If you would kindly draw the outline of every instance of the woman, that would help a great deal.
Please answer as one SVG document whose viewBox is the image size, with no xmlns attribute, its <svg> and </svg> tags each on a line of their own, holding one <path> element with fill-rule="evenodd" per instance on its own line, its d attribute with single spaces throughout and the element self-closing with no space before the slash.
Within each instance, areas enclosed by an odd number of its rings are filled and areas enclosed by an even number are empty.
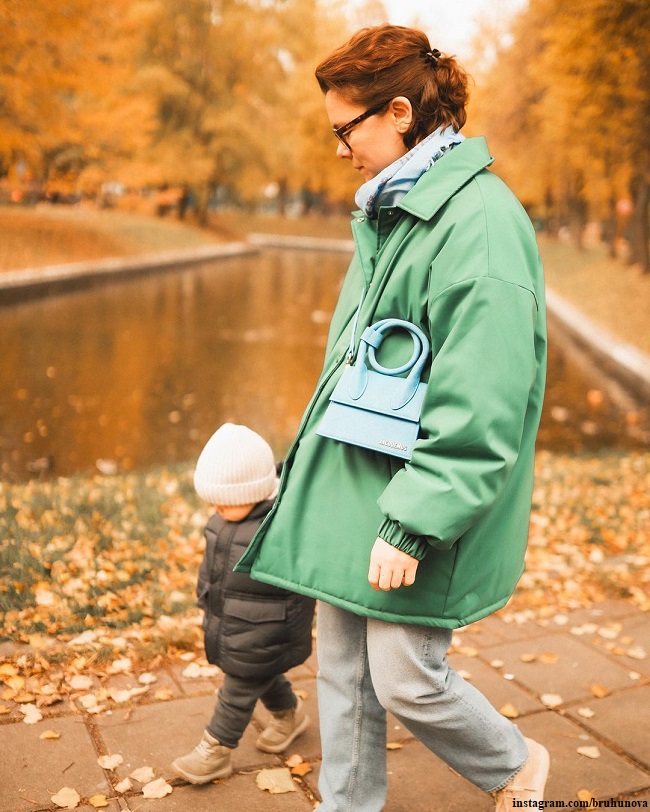
<svg viewBox="0 0 650 812">
<path fill-rule="evenodd" d="M 501 181 L 486 169 L 492 160 L 482 138 L 465 139 L 458 133 L 466 119 L 467 76 L 452 57 L 442 56 L 419 30 L 387 25 L 362 30 L 320 64 L 316 72 L 341 156 L 363 177 L 352 225 L 356 249 L 332 320 L 323 373 L 287 459 L 277 502 L 239 565 L 260 580 L 318 598 L 319 695 L 323 757 L 320 784 L 323 812 L 378 812 L 386 797 L 385 735 L 387 710 L 458 773 L 496 797 L 498 811 L 509 810 L 522 800 L 541 799 L 548 769 L 548 751 L 522 734 L 450 668 L 446 658 L 452 630 L 489 615 L 506 603 L 522 572 L 532 494 L 534 445 L 543 398 L 546 352 L 543 278 L 534 233 L 524 210 Z M 423 374 L 427 384 L 418 439 L 409 462 L 320 436 L 317 431 L 345 362 L 350 339 L 381 318 L 404 318 L 422 329 L 431 342 L 431 359 Z M 380 363 L 395 367 L 398 341 Z"/>
</svg>

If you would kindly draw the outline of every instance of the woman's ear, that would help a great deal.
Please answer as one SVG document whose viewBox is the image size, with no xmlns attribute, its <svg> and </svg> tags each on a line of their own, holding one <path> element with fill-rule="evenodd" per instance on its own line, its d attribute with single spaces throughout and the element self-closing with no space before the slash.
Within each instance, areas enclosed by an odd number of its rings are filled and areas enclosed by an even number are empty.
<svg viewBox="0 0 650 812">
<path fill-rule="evenodd" d="M 396 128 L 399 133 L 405 133 L 408 129 L 413 119 L 413 112 L 410 100 L 406 97 L 402 96 L 397 96 L 391 102 L 389 108 L 389 113 L 393 118 L 395 122 Z"/>
</svg>

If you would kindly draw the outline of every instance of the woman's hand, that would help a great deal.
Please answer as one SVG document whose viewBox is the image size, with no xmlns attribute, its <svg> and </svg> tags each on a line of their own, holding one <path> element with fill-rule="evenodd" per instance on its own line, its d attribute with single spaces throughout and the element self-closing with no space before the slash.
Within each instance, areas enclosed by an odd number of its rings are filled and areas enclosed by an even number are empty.
<svg viewBox="0 0 650 812">
<path fill-rule="evenodd" d="M 408 587 L 414 583 L 419 560 L 396 548 L 378 536 L 375 542 L 371 553 L 368 580 L 373 589 L 385 591 L 398 588 L 403 585 Z"/>
</svg>

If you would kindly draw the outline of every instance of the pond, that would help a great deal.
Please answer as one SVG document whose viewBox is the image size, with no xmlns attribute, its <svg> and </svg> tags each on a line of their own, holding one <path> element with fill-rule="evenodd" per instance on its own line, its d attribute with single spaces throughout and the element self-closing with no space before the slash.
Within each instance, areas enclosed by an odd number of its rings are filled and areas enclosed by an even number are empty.
<svg viewBox="0 0 650 812">
<path fill-rule="evenodd" d="M 345 254 L 270 250 L 257 254 L 217 261 L 195 267 L 108 282 L 0 307 L 4 348 L 0 362 L 0 477 L 17 482 L 37 475 L 124 471 L 154 464 L 193 461 L 212 432 L 224 421 L 245 423 L 266 437 L 280 458 L 291 442 L 320 371 L 328 324 L 348 259 Z M 611 395 L 606 381 L 567 350 L 562 335 L 551 333 L 549 384 L 538 446 L 567 452 L 650 446 L 646 414 L 628 398 Z"/>
</svg>

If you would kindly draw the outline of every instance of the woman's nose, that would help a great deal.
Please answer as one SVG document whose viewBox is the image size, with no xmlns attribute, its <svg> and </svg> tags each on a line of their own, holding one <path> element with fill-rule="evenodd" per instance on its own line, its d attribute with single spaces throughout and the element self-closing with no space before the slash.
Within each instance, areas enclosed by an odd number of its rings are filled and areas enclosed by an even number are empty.
<svg viewBox="0 0 650 812">
<path fill-rule="evenodd" d="M 340 141 L 339 141 L 337 146 L 337 150 L 336 155 L 340 158 L 350 158 L 352 153 L 350 149 Z"/>
</svg>

